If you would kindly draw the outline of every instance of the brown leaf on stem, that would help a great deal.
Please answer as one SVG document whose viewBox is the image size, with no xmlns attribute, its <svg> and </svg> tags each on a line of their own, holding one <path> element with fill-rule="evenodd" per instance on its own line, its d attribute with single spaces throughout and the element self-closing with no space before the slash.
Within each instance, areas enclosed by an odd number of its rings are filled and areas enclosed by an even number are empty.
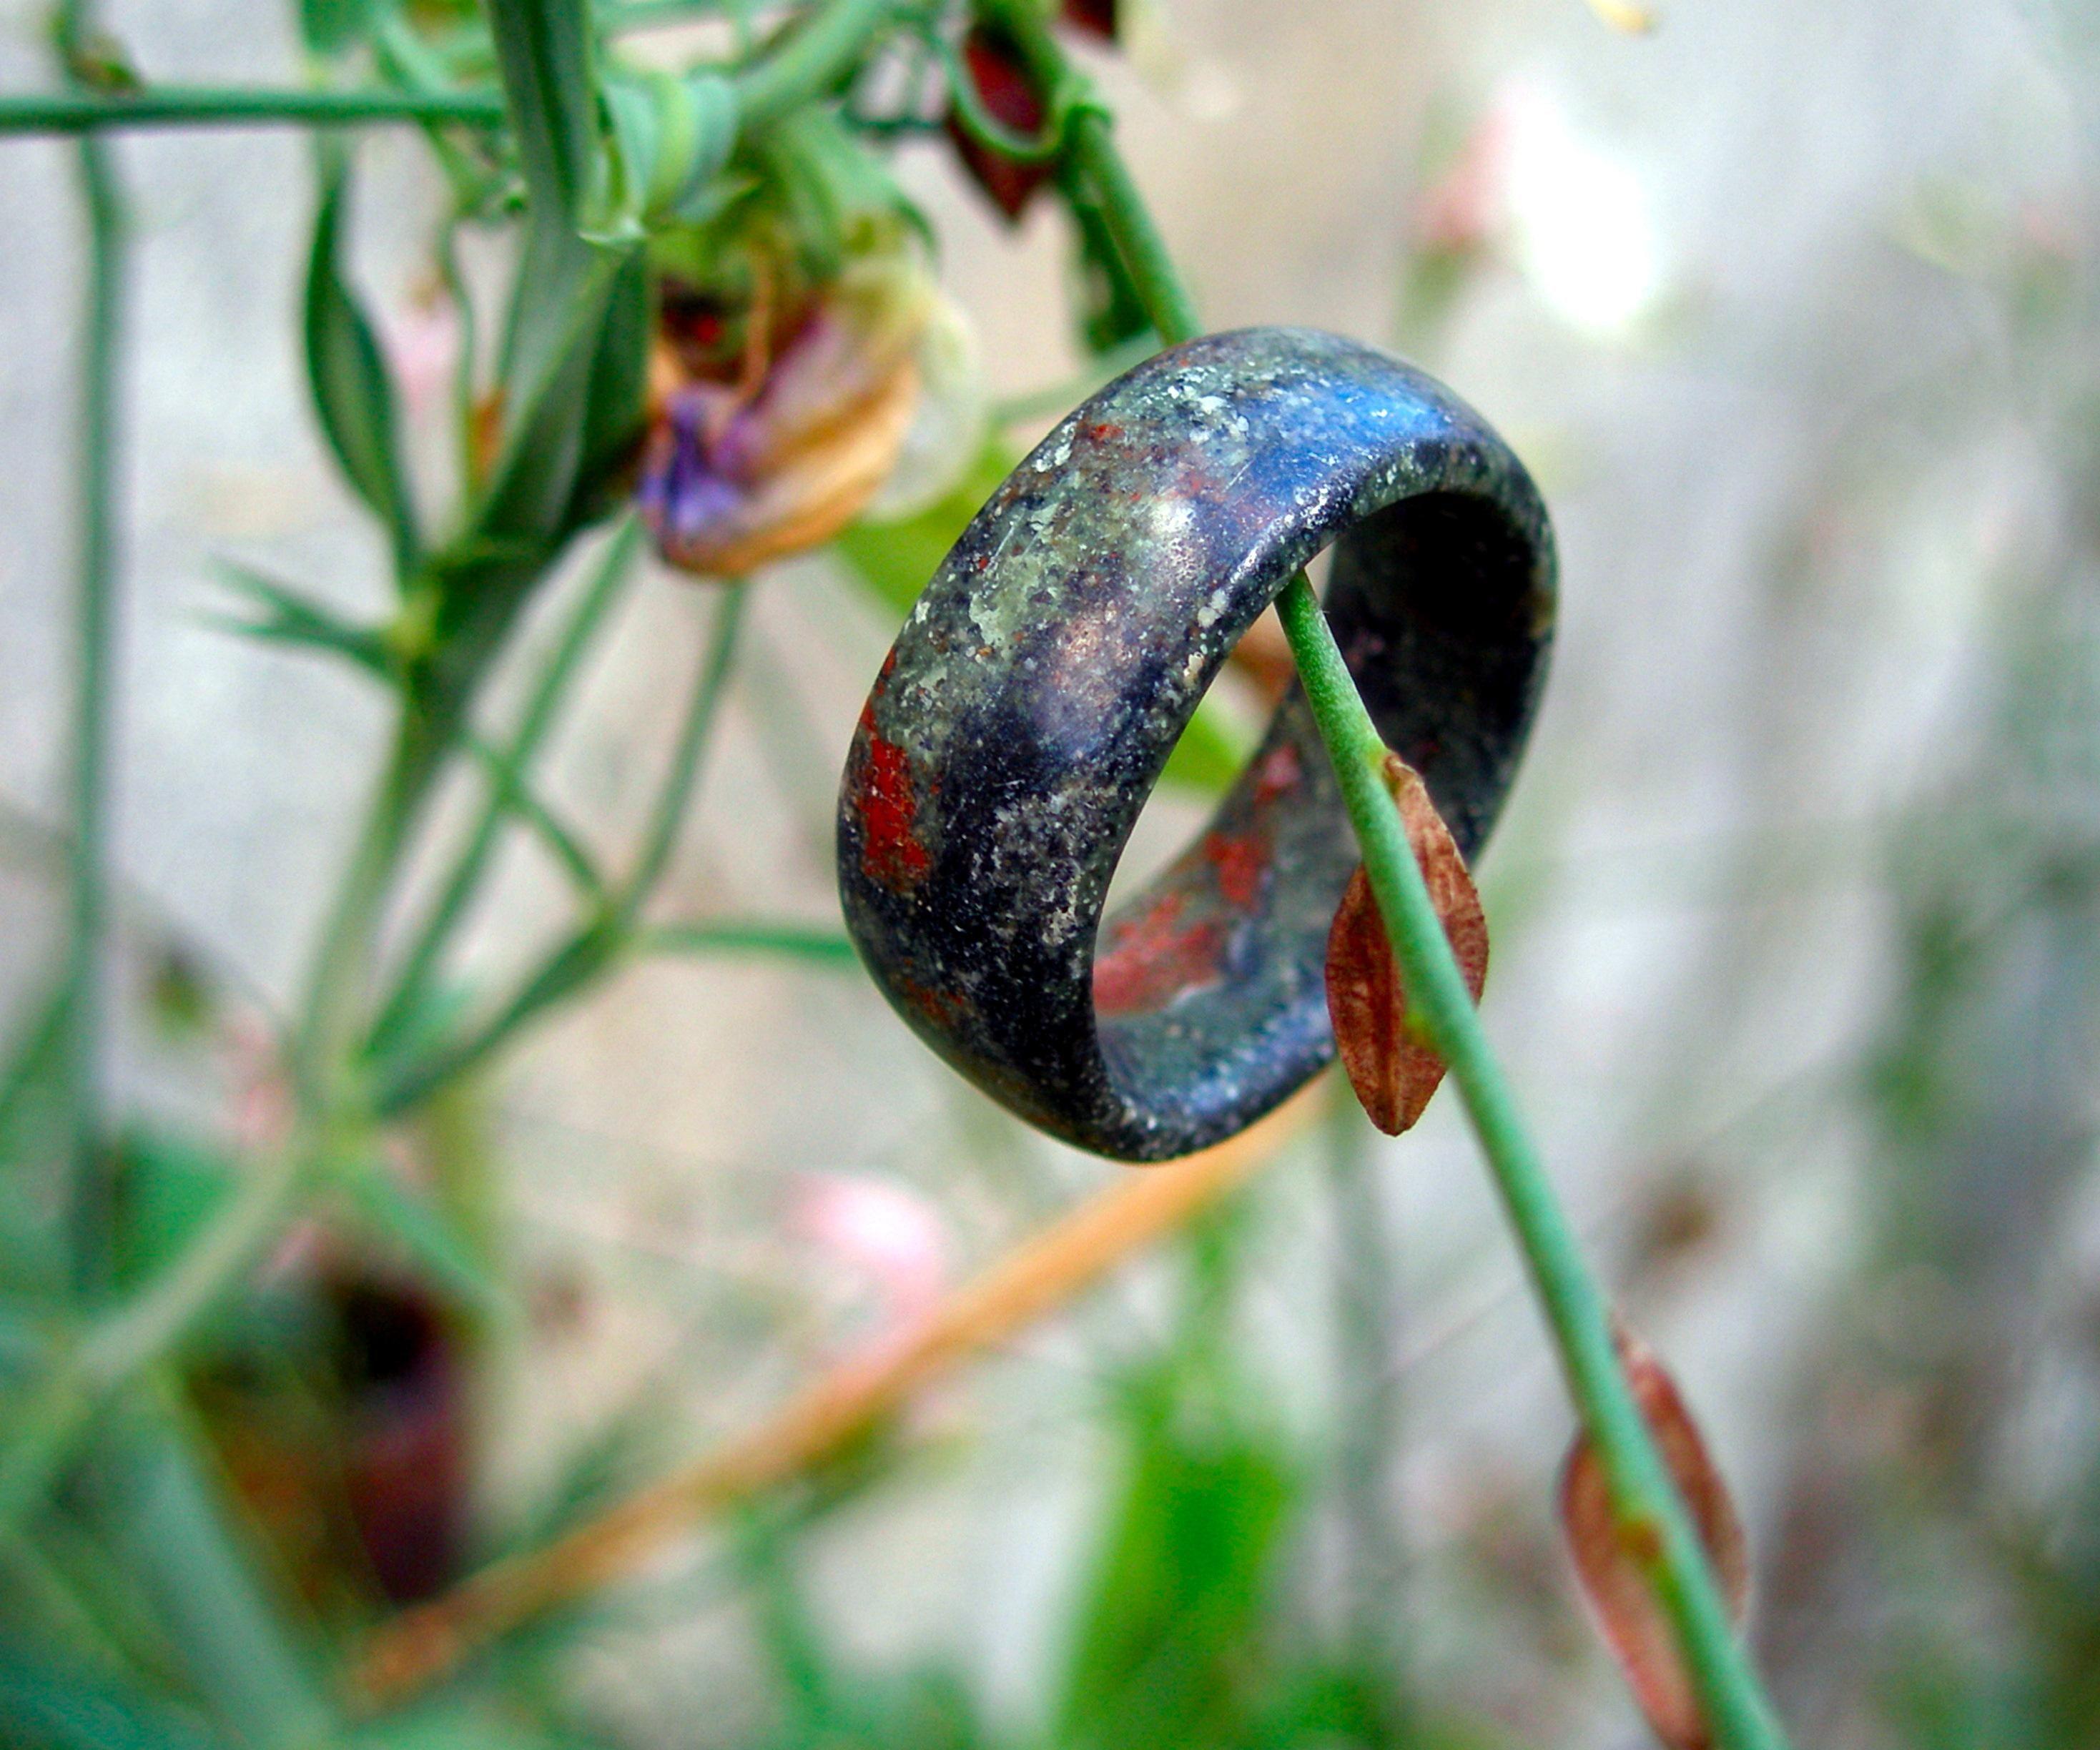
<svg viewBox="0 0 2100 1750">
<path fill-rule="evenodd" d="M 1349 882 L 1330 932 L 1326 968 L 1328 1008 L 1339 1053 L 1354 1092 L 1374 1124 L 1387 1134 L 1398 1135 L 1415 1124 L 1445 1073 L 1443 1059 L 1419 1035 L 1410 1011 L 1399 968 L 1365 871 L 1360 865 Z M 1387 774 L 1410 843 L 1468 989 L 1477 1003 L 1485 981 L 1489 948 L 1485 915 L 1465 863 L 1419 775 L 1396 756 L 1388 756 Z"/>
<path fill-rule="evenodd" d="M 1672 1750 L 1708 1750 L 1713 1740 L 1671 1623 L 1654 1594 L 1648 1573 L 1656 1534 L 1651 1525 L 1621 1526 L 1613 1512 L 1603 1466 L 1586 1433 L 1577 1433 L 1564 1465 L 1560 1489 L 1560 1512 L 1577 1575 L 1597 1624 L 1656 1735 Z M 1617 1340 L 1636 1400 L 1691 1516 L 1719 1583 L 1730 1616 L 1740 1629 L 1748 1605 L 1749 1569 L 1745 1540 L 1733 1502 L 1674 1382 L 1644 1342 L 1621 1329 Z"/>
</svg>

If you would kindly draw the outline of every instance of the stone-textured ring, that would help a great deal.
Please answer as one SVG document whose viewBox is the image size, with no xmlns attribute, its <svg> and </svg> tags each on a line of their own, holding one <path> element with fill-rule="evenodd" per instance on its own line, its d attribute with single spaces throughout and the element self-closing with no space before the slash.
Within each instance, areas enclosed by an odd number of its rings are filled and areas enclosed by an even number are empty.
<svg viewBox="0 0 2100 1750">
<path fill-rule="evenodd" d="M 1479 846 L 1506 795 L 1544 677 L 1555 568 L 1546 512 L 1523 465 L 1479 416 L 1423 373 L 1358 343 L 1308 329 L 1260 328 L 1211 335 L 1162 353 L 1103 389 L 1059 424 L 982 507 L 924 592 L 873 685 L 842 782 L 837 855 L 845 920 L 871 973 L 898 1012 L 952 1067 L 1019 1114 L 1074 1144 L 1122 1160 L 1161 1160 L 1220 1141 L 1281 1102 L 1333 1056 L 1322 974 L 1329 925 L 1359 854 L 1303 694 L 1294 688 L 1206 831 L 1151 885 L 1101 923 L 1110 880 L 1135 822 L 1181 730 L 1231 648 L 1294 572 L 1334 542 L 1326 612 L 1384 739 L 1419 771 L 1463 852 Z"/>
</svg>

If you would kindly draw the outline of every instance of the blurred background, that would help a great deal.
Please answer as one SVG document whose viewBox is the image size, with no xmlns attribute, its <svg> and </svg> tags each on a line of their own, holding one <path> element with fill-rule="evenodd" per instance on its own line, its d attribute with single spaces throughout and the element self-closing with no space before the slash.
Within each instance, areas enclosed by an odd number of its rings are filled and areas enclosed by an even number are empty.
<svg viewBox="0 0 2100 1750">
<path fill-rule="evenodd" d="M 1485 1012 L 1579 1224 L 1630 1320 L 1668 1359 L 1736 1491 L 1756 1573 L 1751 1633 L 1802 1745 L 2065 1747 L 2100 1744 L 2100 15 L 2074 0 L 1665 0 L 1648 34 L 1615 29 L 1576 0 L 1155 0 L 1089 60 L 1214 326 L 1307 323 L 1390 346 L 1481 408 L 1533 466 L 1561 540 L 1564 610 L 1544 711 L 1512 803 L 1480 869 L 1495 938 Z M 876 1437 L 726 1515 L 658 1538 L 638 1574 L 564 1600 L 385 1727 L 391 1743 L 1630 1746 L 1643 1729 L 1582 1618 L 1553 1521 L 1555 1470 L 1572 1422 L 1460 1113 L 1448 1094 L 1398 1141 L 1376 1137 L 1330 1087 L 1277 1142 L 1245 1191 L 917 1395 Z M 525 1034 L 398 1144 L 411 1176 L 437 1170 L 443 1229 L 417 1245 L 302 1227 L 168 1390 L 197 1435 L 185 1486 L 231 1527 L 223 1604 L 161 1562 L 177 1533 L 48 1550 L 51 1586 L 9 1594 L 0 1699 L 24 1743 L 324 1742 L 341 1729 L 315 1713 L 351 1648 L 391 1605 L 433 1594 L 757 1426 L 797 1386 L 902 1328 L 945 1293 L 1127 1170 L 1049 1144 L 943 1070 L 849 964 L 681 957 L 641 962 Z M 114 158 L 137 226 L 121 456 L 118 1093 L 143 1183 L 179 1205 L 274 1121 L 263 1043 L 300 977 L 379 751 L 383 702 L 348 672 L 214 624 L 218 567 L 230 559 L 305 580 L 336 606 L 384 605 L 384 545 L 332 469 L 302 381 L 296 316 L 311 210 L 310 146 L 286 132 L 124 138 Z M 80 226 L 67 149 L 0 142 L 0 1034 L 12 1060 L 60 950 Z M 836 925 L 829 870 L 838 773 L 897 612 L 836 554 L 767 570 L 659 910 Z M 940 266 L 1017 445 L 1086 386 L 1067 313 L 1069 231 L 1047 202 L 1014 228 L 961 178 L 938 138 L 898 148 L 897 171 L 942 240 Z M 623 600 L 542 778 L 566 818 L 609 850 L 631 844 L 719 594 L 653 568 Z M 412 422 L 450 368 L 426 242 L 442 192 L 415 135 L 374 130 L 359 145 L 356 271 L 404 384 Z M 292 20 L 229 0 L 117 3 L 103 16 L 153 78 L 210 84 L 297 80 Z M 561 876 L 529 842 L 505 851 L 461 977 L 500 985 L 541 953 L 570 904 Z M 40 8 L 0 2 L 0 89 L 48 82 Z M 1159 857 L 1202 818 L 1199 799 L 1162 794 L 1133 856 Z M 101 1599 L 80 1646 L 52 1665 L 49 1611 Z M 554 636 L 572 576 L 532 611 L 528 650 Z M 443 820 L 471 821 L 474 786 L 441 796 Z"/>
</svg>

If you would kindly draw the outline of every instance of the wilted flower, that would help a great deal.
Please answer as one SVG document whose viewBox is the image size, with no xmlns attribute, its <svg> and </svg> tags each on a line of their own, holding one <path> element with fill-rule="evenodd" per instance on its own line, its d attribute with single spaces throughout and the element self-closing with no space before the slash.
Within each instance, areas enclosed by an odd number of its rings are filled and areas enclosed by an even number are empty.
<svg viewBox="0 0 2100 1750">
<path fill-rule="evenodd" d="M 708 299 L 675 283 L 667 285 L 651 365 L 651 411 L 638 493 L 641 512 L 668 562 L 702 575 L 735 579 L 768 561 L 828 540 L 865 506 L 895 466 L 921 399 L 920 349 L 937 306 L 938 290 L 916 256 L 902 253 L 860 257 L 793 310 L 776 315 L 761 299 L 744 314 L 741 346 L 725 352 L 729 320 Z"/>
</svg>

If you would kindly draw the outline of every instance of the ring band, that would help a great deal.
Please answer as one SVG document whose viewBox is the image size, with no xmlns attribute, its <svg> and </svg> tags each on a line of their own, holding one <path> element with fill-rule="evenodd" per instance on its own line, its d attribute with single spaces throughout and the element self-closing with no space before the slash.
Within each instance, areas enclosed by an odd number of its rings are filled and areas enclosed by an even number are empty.
<svg viewBox="0 0 2100 1750">
<path fill-rule="evenodd" d="M 1479 416 L 1423 373 L 1357 342 L 1308 329 L 1256 328 L 1207 336 L 1160 354 L 1101 390 L 1059 424 L 981 509 L 922 594 L 868 696 L 844 772 L 837 859 L 845 921 L 873 977 L 900 1014 L 954 1069 L 1020 1115 L 1074 1144 L 1124 1161 L 1163 1160 L 1222 1140 L 1282 1101 L 1334 1055 L 1323 980 L 1327 932 L 1359 853 L 1303 693 L 1295 685 L 1207 830 L 1158 879 L 1101 923 L 1110 877 L 1148 795 L 1198 703 L 1233 646 L 1293 574 L 1333 542 L 1325 611 L 1384 740 L 1418 770 L 1463 853 L 1477 849 L 1506 796 L 1542 685 L 1554 602 L 1555 552 L 1544 505 L 1521 463 Z"/>
</svg>

